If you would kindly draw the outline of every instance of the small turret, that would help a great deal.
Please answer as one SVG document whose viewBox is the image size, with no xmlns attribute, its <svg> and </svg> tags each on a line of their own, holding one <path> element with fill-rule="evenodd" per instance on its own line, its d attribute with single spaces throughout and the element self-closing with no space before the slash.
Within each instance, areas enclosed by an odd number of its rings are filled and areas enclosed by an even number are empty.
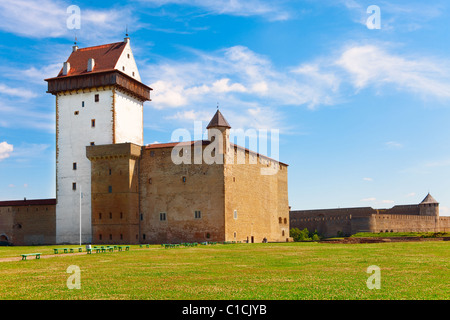
<svg viewBox="0 0 450 320">
<path fill-rule="evenodd" d="M 428 193 L 426 197 L 424 199 L 419 205 L 420 211 L 420 215 L 423 216 L 439 216 L 439 203 Z"/>
<path fill-rule="evenodd" d="M 222 114 L 218 109 L 213 117 L 207 127 L 208 131 L 208 138 L 212 143 L 220 131 L 222 139 L 222 148 L 220 152 L 227 156 L 230 152 L 230 131 L 231 127 Z"/>
</svg>

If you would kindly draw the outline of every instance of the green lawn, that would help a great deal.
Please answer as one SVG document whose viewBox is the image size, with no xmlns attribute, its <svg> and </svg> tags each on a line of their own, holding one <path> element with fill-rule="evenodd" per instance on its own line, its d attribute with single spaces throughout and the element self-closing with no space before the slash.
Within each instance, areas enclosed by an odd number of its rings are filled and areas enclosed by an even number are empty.
<svg viewBox="0 0 450 320">
<path fill-rule="evenodd" d="M 450 243 L 441 241 L 425 242 L 364 244 L 338 244 L 314 243 L 238 244 L 204 246 L 168 249 L 156 245 L 149 248 L 131 247 L 131 251 L 86 254 L 80 255 L 64 255 L 36 260 L 0 262 L 0 299 L 207 299 L 211 300 L 224 299 L 432 299 L 450 299 Z M 0 258 L 16 257 L 25 252 L 40 252 L 44 254 L 53 254 L 52 247 L 0 247 Z M 368 278 L 367 267 L 377 265 L 381 270 L 381 289 L 368 290 L 366 283 Z M 70 274 L 65 272 L 70 265 L 77 265 L 81 270 L 81 289 L 68 289 L 66 283 Z"/>
<path fill-rule="evenodd" d="M 446 232 L 440 232 L 436 233 L 434 232 L 384 232 L 376 233 L 360 232 L 362 233 L 357 233 L 351 236 L 352 237 L 416 237 L 427 238 L 446 237 L 450 237 L 450 233 Z"/>
</svg>

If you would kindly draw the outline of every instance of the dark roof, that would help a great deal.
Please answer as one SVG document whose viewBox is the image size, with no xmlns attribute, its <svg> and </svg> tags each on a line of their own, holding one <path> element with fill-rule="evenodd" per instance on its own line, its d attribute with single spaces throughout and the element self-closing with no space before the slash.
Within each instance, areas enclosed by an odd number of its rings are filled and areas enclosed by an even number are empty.
<svg viewBox="0 0 450 320">
<path fill-rule="evenodd" d="M 92 58 L 95 62 L 93 71 L 97 72 L 114 70 L 115 67 L 126 45 L 126 42 L 118 42 L 116 43 L 108 44 L 78 49 L 72 52 L 67 61 L 70 63 L 70 69 L 67 76 L 81 75 L 87 73 L 88 60 Z M 63 68 L 61 69 L 57 77 L 62 77 Z"/>
<path fill-rule="evenodd" d="M 438 204 L 438 203 L 430 194 L 429 192 L 426 197 L 424 199 L 420 204 Z"/>
<path fill-rule="evenodd" d="M 23 199 L 25 200 L 16 200 L 4 201 L 0 201 L 0 207 L 13 206 L 19 206 L 38 205 L 56 205 L 56 199 L 35 199 L 29 200 Z"/>
<path fill-rule="evenodd" d="M 195 144 L 196 142 L 200 143 L 200 140 L 196 141 L 189 141 L 179 142 L 161 143 L 149 144 L 144 147 L 146 149 L 151 149 L 168 148 L 178 146 L 191 146 Z M 211 142 L 207 140 L 201 140 L 201 144 L 203 145 L 207 145 Z"/>
<path fill-rule="evenodd" d="M 222 127 L 231 128 L 231 127 L 222 114 L 218 109 L 217 111 L 208 125 L 207 128 L 208 129 L 212 127 Z"/>
<path fill-rule="evenodd" d="M 196 141 L 175 142 L 167 143 L 149 144 L 144 147 L 144 149 L 153 149 L 168 148 L 172 148 L 176 146 L 191 146 L 195 144 L 196 143 L 200 143 L 200 139 Z M 250 153 L 252 153 L 257 156 L 264 158 L 271 161 L 277 162 L 286 166 L 288 166 L 288 164 L 281 162 L 269 157 L 254 151 L 250 150 L 247 148 L 231 143 L 230 142 L 230 146 L 234 148 L 238 148 Z M 201 140 L 201 144 L 204 145 L 209 145 L 211 142 L 208 140 Z"/>
</svg>

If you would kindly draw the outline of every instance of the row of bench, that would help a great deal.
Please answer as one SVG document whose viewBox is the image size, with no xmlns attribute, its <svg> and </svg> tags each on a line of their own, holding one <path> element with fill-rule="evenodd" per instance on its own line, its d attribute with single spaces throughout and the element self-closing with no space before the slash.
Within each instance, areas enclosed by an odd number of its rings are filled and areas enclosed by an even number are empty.
<svg viewBox="0 0 450 320">
<path fill-rule="evenodd" d="M 96 251 L 97 253 L 106 252 L 113 252 L 116 250 L 121 251 L 126 250 L 124 251 L 128 251 L 130 250 L 130 246 L 126 246 L 117 245 L 113 246 L 95 246 L 91 248 L 86 249 L 87 253 L 91 255 L 92 251 Z"/>
<path fill-rule="evenodd" d="M 98 252 L 97 253 L 110 251 L 108 252 L 113 252 L 114 250 L 123 251 L 123 250 L 128 251 L 130 250 L 130 246 L 95 246 L 92 248 L 87 248 L 86 250 L 87 254 L 91 254 L 93 250 L 94 251 Z M 82 247 L 77 247 L 79 248 L 53 248 L 54 254 L 65 253 L 70 253 L 81 252 L 83 251 Z M 31 256 L 35 256 L 36 259 L 40 259 L 40 257 L 42 253 L 29 253 L 25 254 L 21 254 L 22 258 L 22 260 L 27 260 L 27 257 Z"/>
<path fill-rule="evenodd" d="M 82 252 L 82 247 L 77 247 L 79 248 L 54 248 L 53 251 L 54 249 L 54 254 L 58 254 L 59 252 L 68 253 L 74 253 L 75 251 Z"/>
<path fill-rule="evenodd" d="M 193 243 L 189 243 L 171 244 L 161 244 L 162 247 L 167 248 L 177 248 L 183 246 L 188 247 L 192 247 L 196 246 L 200 244 L 201 245 L 214 245 L 218 243 L 216 242 L 203 242 L 199 243 L 195 242 Z"/>
</svg>

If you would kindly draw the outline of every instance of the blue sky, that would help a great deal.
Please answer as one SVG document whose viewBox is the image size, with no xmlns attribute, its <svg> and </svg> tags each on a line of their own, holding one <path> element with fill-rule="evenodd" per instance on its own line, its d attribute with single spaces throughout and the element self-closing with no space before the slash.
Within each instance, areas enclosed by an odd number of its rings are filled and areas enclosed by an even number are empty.
<svg viewBox="0 0 450 320">
<path fill-rule="evenodd" d="M 54 97 L 46 92 L 45 78 L 55 76 L 69 55 L 76 34 L 79 47 L 122 41 L 127 25 L 133 50 L 144 83 L 154 88 L 152 102 L 146 102 L 144 112 L 144 143 L 170 142 L 172 132 L 180 127 L 193 131 L 194 121 L 202 121 L 205 126 L 215 112 L 217 104 L 233 128 L 280 130 L 279 160 L 289 164 L 289 201 L 293 209 L 305 209 L 368 206 L 386 208 L 398 204 L 419 203 L 429 191 L 441 204 L 441 215 L 450 215 L 450 125 L 450 39 L 449 30 L 450 4 L 446 1 L 372 1 L 343 0 L 263 1 L 158 0 L 108 1 L 18 0 L 0 2 L 0 65 L 2 72 L 0 80 L 0 200 L 55 197 L 55 128 Z M 72 4 L 81 8 L 81 28 L 77 30 L 67 29 L 67 9 Z M 381 29 L 369 29 L 366 23 L 371 14 L 366 11 L 371 4 L 380 7 Z"/>
</svg>

